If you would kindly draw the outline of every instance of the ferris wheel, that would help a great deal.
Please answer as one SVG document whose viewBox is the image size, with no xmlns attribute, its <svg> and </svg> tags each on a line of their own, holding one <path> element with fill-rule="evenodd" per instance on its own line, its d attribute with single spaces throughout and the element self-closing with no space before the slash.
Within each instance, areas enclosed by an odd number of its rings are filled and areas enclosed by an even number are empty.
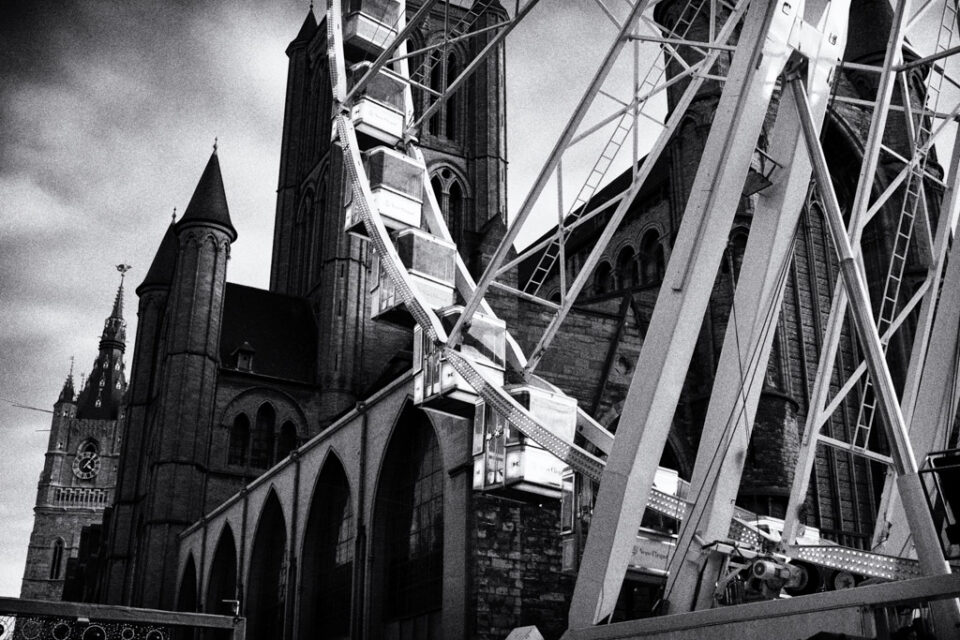
<svg viewBox="0 0 960 640">
<path fill-rule="evenodd" d="M 480 0 L 458 11 L 432 0 L 408 11 L 404 0 L 327 0 L 327 42 L 335 114 L 333 135 L 342 151 L 347 186 L 345 231 L 370 243 L 376 255 L 376 284 L 371 293 L 374 318 L 414 328 L 414 401 L 421 406 L 474 419 L 474 486 L 561 496 L 570 473 L 599 487 L 570 615 L 571 628 L 590 626 L 610 616 L 632 555 L 644 508 L 681 521 L 666 585 L 674 613 L 709 607 L 727 584 L 747 572 L 771 599 L 807 581 L 806 566 L 886 580 L 951 573 L 942 544 L 946 525 L 932 518 L 918 459 L 942 447 L 960 399 L 957 357 L 960 314 L 960 250 L 949 260 L 960 163 L 960 144 L 954 144 L 945 177 L 935 172 L 935 146 L 954 134 L 960 107 L 945 63 L 956 51 L 957 6 L 952 2 L 896 3 L 884 61 L 875 65 L 843 63 L 851 0 L 835 0 L 813 17 L 801 0 L 676 0 L 666 10 L 649 0 L 610 5 L 597 0 L 598 16 L 613 23 L 616 34 L 482 275 L 474 281 L 448 230 L 418 142 L 419 127 L 437 113 L 522 20 L 535 20 L 537 0 L 520 1 L 503 21 L 478 29 L 476 22 L 491 3 Z M 711 84 L 722 91 L 615 436 L 569 396 L 537 373 L 614 235 L 700 91 Z M 789 269 L 798 217 L 814 192 L 840 264 L 786 519 L 763 519 L 733 506 Z M 658 467 L 736 209 L 744 196 L 756 196 L 752 224 L 705 423 L 691 482 L 680 490 Z M 890 467 L 879 520 L 906 519 L 894 553 L 880 554 L 804 539 L 797 513 L 804 502 L 818 445 L 833 447 Z M 869 120 L 855 197 L 844 219 L 819 139 L 829 107 L 842 102 L 864 108 Z M 878 314 L 867 293 L 858 243 L 864 228 L 882 206 L 897 210 Z M 549 319 L 528 355 L 484 297 L 493 289 L 537 306 Z M 439 90 L 424 82 L 452 42 L 482 37 L 477 56 Z M 551 183 L 557 187 L 557 225 L 516 256 L 512 248 Z M 898 394 L 883 353 L 910 317 L 915 324 L 906 387 Z M 865 360 L 834 389 L 836 353 L 848 311 Z M 856 430 L 848 443 L 825 436 L 819 429 L 848 397 L 857 397 Z M 876 86 L 872 100 L 847 98 L 836 92 L 842 64 L 870 77 Z M 410 35 L 434 11 L 444 11 L 444 41 L 409 52 Z M 588 223 L 602 227 L 586 259 L 570 273 L 567 242 Z M 910 293 L 901 286 L 912 250 L 928 256 L 920 286 Z M 937 34 L 931 53 L 903 58 L 911 28 Z M 563 159 L 588 140 L 597 152 L 578 174 L 564 170 Z M 599 202 L 597 195 L 619 167 L 629 167 L 629 180 L 617 195 Z M 957 601 L 948 599 L 932 606 L 939 626 L 960 623 Z M 884 138 L 893 117 L 907 130 L 909 149 L 892 149 Z M 907 72 L 924 68 L 918 101 L 893 99 L 909 93 Z M 882 425 L 890 450 L 881 453 L 870 446 L 873 426 Z M 516 285 L 504 278 L 522 263 L 531 265 L 529 279 Z M 876 178 L 881 158 L 898 162 L 890 180 Z M 641 156 L 640 122 L 653 124 L 648 147 Z M 426 96 L 426 108 L 414 110 L 413 90 Z M 656 47 L 657 55 L 640 55 L 640 46 Z M 597 117 L 597 101 L 613 106 Z M 670 110 L 656 106 L 669 92 Z M 701 590 L 706 575 L 718 588 Z M 560 296 L 545 296 L 548 281 Z M 911 541 L 917 560 L 904 552 Z"/>
</svg>

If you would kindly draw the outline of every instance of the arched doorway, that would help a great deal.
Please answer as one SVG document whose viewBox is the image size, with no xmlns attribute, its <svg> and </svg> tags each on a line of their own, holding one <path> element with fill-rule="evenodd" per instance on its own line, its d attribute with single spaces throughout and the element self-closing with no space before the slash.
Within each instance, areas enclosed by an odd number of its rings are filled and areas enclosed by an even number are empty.
<svg viewBox="0 0 960 640">
<path fill-rule="evenodd" d="M 287 539 L 285 518 L 279 501 L 275 493 L 271 490 L 262 510 L 251 550 L 250 565 L 247 583 L 247 600 L 245 606 L 247 621 L 247 639 L 252 640 L 274 640 L 283 636 L 287 581 Z"/>
<path fill-rule="evenodd" d="M 402 414 L 385 455 L 378 486 L 375 510 L 375 527 L 376 569 L 381 587 L 376 597 L 381 598 L 380 606 L 383 637 L 409 638 L 413 640 L 442 638 L 441 619 L 443 579 L 443 468 L 438 441 L 431 423 L 422 411 L 409 407 Z"/>
<path fill-rule="evenodd" d="M 238 600 L 237 587 L 237 559 L 236 546 L 233 533 L 229 525 L 225 525 L 220 535 L 214 554 L 207 586 L 204 609 L 206 613 L 226 615 L 232 615 L 234 611 L 231 601 Z"/>
<path fill-rule="evenodd" d="M 336 457 L 330 455 L 317 479 L 306 525 L 300 566 L 301 584 L 299 608 L 299 638 L 331 639 L 350 638 L 352 580 L 354 553 L 354 518 L 348 481 L 342 466 Z"/>
</svg>

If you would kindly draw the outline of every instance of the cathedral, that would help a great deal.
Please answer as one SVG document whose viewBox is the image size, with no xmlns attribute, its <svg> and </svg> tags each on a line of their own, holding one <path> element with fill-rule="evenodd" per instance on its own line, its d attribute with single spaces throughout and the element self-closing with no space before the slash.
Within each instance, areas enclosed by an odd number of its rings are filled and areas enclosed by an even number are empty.
<svg viewBox="0 0 960 640">
<path fill-rule="evenodd" d="M 269 291 L 226 282 L 231 246 L 241 232 L 231 221 L 217 150 L 209 158 L 183 216 L 170 225 L 137 292 L 139 320 L 128 389 L 123 379 L 122 289 L 105 331 L 97 364 L 76 405 L 70 379 L 59 399 L 41 491 L 62 484 L 75 459 L 103 458 L 101 474 L 70 481 L 93 491 L 105 482 L 103 528 L 86 532 L 102 539 L 73 591 L 89 601 L 173 610 L 243 615 L 249 638 L 501 638 L 516 627 L 535 624 L 546 639 L 562 634 L 589 517 L 594 486 L 563 471 L 563 464 L 515 435 L 480 403 L 460 397 L 440 407 L 422 403 L 424 346 L 409 326 L 386 322 L 372 302 L 383 277 L 369 243 L 345 232 L 350 200 L 341 148 L 330 141 L 332 102 L 326 25 L 311 10 L 286 51 L 289 61 Z M 608 429 L 615 432 L 647 327 L 720 93 L 719 82 L 706 82 L 638 197 L 539 371 Z M 758 514 L 783 517 L 837 270 L 836 259 L 811 191 L 797 238 L 738 503 Z M 418 137 L 433 190 L 458 253 L 478 278 L 507 229 L 505 51 L 500 44 L 455 95 L 424 122 Z M 757 194 L 764 187 L 762 171 L 745 190 L 658 474 L 658 487 L 680 497 L 690 476 Z M 804 514 L 807 526 L 846 546 L 869 548 L 884 473 L 866 460 L 825 447 L 819 453 Z M 838 102 L 828 110 L 824 140 L 839 195 L 850 200 L 868 120 L 859 106 Z M 662 596 L 666 552 L 656 545 L 638 548 L 617 604 L 616 619 L 651 616 Z M 411 62 L 414 106 L 423 109 L 428 91 L 441 91 L 493 36 L 491 30 Z M 58 590 L 61 560 L 77 542 L 51 538 L 46 502 L 39 501 L 24 596 Z M 508 15 L 497 0 L 475 0 L 471 9 L 438 3 L 411 36 L 414 51 L 443 40 L 445 26 L 470 10 L 477 15 L 471 29 L 482 32 Z M 487 299 L 526 351 L 535 345 L 549 318 L 538 306 L 493 290 Z M 864 259 L 871 288 L 881 286 L 893 212 L 882 211 L 864 231 Z M 845 59 L 863 63 L 883 56 L 886 29 L 853 24 Z M 567 240 L 567 268 L 577 274 L 600 227 L 583 224 Z M 847 69 L 837 82 L 845 96 L 867 96 L 877 78 Z M 841 341 L 839 370 L 851 372 L 862 357 L 848 326 Z M 628 173 L 608 181 L 586 207 L 600 208 L 630 184 Z M 829 424 L 831 435 L 849 439 L 856 426 L 856 401 Z M 643 524 L 652 539 L 666 545 L 677 521 L 650 517 Z M 529 281 L 539 257 L 521 261 L 511 276 L 519 288 Z M 857 0 L 853 6 L 889 23 L 887 3 Z M 892 342 L 889 357 L 895 378 L 904 376 L 903 344 Z M 675 19 L 683 3 L 663 1 L 656 10 L 661 25 Z M 545 296 L 560 295 L 555 271 L 541 283 Z M 673 107 L 686 82 L 670 87 L 667 107 Z M 357 75 L 370 54 L 355 50 Z M 830 589 L 836 576 L 823 574 L 817 587 Z M 906 136 L 886 141 L 892 149 L 906 144 Z"/>
</svg>

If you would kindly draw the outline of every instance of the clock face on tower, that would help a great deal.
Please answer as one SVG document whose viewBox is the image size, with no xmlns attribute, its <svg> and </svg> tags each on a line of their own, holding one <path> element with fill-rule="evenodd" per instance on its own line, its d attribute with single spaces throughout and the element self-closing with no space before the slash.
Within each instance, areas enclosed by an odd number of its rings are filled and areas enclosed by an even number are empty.
<svg viewBox="0 0 960 640">
<path fill-rule="evenodd" d="M 76 477 L 82 480 L 88 480 L 96 477 L 100 470 L 101 466 L 101 460 L 99 454 L 94 451 L 82 451 L 76 456 L 73 463 L 73 471 Z"/>
</svg>

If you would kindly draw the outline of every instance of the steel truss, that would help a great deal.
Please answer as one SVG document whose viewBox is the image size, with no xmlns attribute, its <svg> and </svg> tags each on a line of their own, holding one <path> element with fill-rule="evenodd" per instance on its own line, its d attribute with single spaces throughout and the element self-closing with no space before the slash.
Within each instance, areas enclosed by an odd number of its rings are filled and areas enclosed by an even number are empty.
<svg viewBox="0 0 960 640">
<path fill-rule="evenodd" d="M 487 5 L 480 1 L 451 27 L 444 42 L 407 53 L 407 38 L 437 4 L 427 0 L 407 22 L 404 4 L 364 76 L 348 86 L 341 0 L 327 0 L 328 49 L 335 106 L 334 135 L 342 150 L 354 215 L 379 258 L 380 266 L 429 347 L 503 420 L 600 487 L 570 612 L 570 629 L 584 629 L 608 617 L 616 602 L 645 507 L 683 522 L 668 569 L 667 596 L 671 614 L 712 607 L 715 583 L 723 582 L 730 551 L 852 570 L 879 578 L 898 579 L 949 574 L 918 475 L 918 459 L 942 445 L 956 415 L 960 359 L 960 242 L 950 249 L 951 223 L 959 212 L 960 131 L 957 135 L 946 179 L 928 170 L 930 152 L 960 114 L 960 103 L 947 110 L 936 103 L 892 105 L 896 87 L 908 96 L 904 75 L 922 64 L 933 65 L 936 81 L 954 83 L 936 63 L 960 51 L 948 41 L 924 59 L 903 63 L 904 35 L 935 2 L 930 0 L 912 14 L 908 0 L 897 2 L 883 66 L 844 65 L 880 75 L 871 121 L 852 212 L 846 229 L 819 140 L 845 47 L 849 0 L 833 0 L 814 24 L 804 20 L 804 2 L 686 0 L 673 26 L 655 25 L 650 13 L 657 0 L 629 1 L 625 16 L 596 0 L 618 32 L 481 277 L 475 282 L 458 254 L 455 259 L 455 287 L 466 304 L 449 332 L 406 268 L 372 189 L 351 109 L 380 71 L 405 82 L 402 134 L 396 147 L 423 172 L 422 226 L 437 239 L 452 243 L 417 144 L 418 127 L 439 110 L 538 2 L 529 0 L 506 20 L 478 30 L 472 27 Z M 529 358 L 507 332 L 506 365 L 533 386 L 563 394 L 534 373 L 698 91 L 706 81 L 721 81 L 723 91 L 635 371 L 615 438 L 579 407 L 576 424 L 590 451 L 546 424 L 505 390 L 503 381 L 461 347 L 474 318 L 496 316 L 484 297 L 491 287 L 541 305 L 552 317 Z M 824 213 L 841 265 L 786 518 L 781 531 L 769 532 L 734 505 L 793 251 L 794 236 L 812 178 L 823 200 Z M 687 500 L 656 490 L 653 482 L 747 174 L 759 162 L 771 168 L 764 176 L 769 185 L 759 193 Z M 803 544 L 798 512 L 806 497 L 819 443 L 890 465 L 876 538 L 891 555 Z M 901 217 L 879 319 L 874 318 L 859 256 L 860 236 L 870 219 L 899 196 Z M 458 76 L 436 91 L 423 82 L 450 43 L 482 35 L 490 38 Z M 557 225 L 551 233 L 508 261 L 514 244 L 551 180 L 557 183 Z M 564 154 L 602 131 L 609 135 L 570 206 L 564 206 Z M 828 397 L 846 311 L 849 305 L 865 360 L 832 399 Z M 919 317 L 904 392 L 897 395 L 884 354 L 885 346 L 914 311 Z M 595 246 L 576 274 L 569 274 L 564 245 L 576 228 L 605 217 Z M 857 432 L 850 443 L 819 432 L 854 389 L 861 397 Z M 630 148 L 631 182 L 622 193 L 598 205 L 592 201 L 615 161 L 626 156 Z M 928 267 L 926 279 L 905 303 L 900 294 L 903 266 L 912 248 L 919 247 Z M 913 150 L 905 156 L 882 144 L 889 114 L 903 118 Z M 631 48 L 634 79 L 625 98 L 606 85 L 616 62 Z M 871 197 L 881 153 L 901 161 L 902 169 L 876 198 Z M 948 598 L 933 605 L 938 631 L 960 627 L 957 599 Z M 650 107 L 652 100 L 680 82 L 688 83 L 670 113 L 662 121 Z M 496 280 L 527 259 L 537 263 L 531 280 L 515 288 Z M 755 148 L 779 82 L 782 89 L 767 151 Z M 649 152 L 641 158 L 638 135 L 641 118 L 656 122 L 659 130 Z M 890 453 L 869 449 L 874 414 L 880 414 Z M 614 112 L 588 123 L 587 114 L 601 96 L 618 104 Z M 689 26 L 705 12 L 710 23 L 707 40 L 692 39 Z M 560 281 L 559 303 L 537 295 L 548 278 Z M 638 50 L 641 42 L 656 45 L 661 53 L 644 66 Z M 416 116 L 410 86 L 422 89 L 429 105 Z M 947 0 L 940 23 L 956 27 L 956 6 Z M 712 70 L 724 52 L 734 54 L 725 77 Z M 415 54 L 426 57 L 421 68 L 411 73 L 408 62 Z M 682 69 L 671 78 L 664 71 L 671 61 Z M 691 63 L 678 48 L 700 57 Z M 908 558 L 911 539 L 918 560 Z M 942 199 L 927 186 L 942 186 Z M 930 204 L 941 213 L 931 221 Z M 888 529 L 884 522 L 907 524 Z"/>
</svg>

